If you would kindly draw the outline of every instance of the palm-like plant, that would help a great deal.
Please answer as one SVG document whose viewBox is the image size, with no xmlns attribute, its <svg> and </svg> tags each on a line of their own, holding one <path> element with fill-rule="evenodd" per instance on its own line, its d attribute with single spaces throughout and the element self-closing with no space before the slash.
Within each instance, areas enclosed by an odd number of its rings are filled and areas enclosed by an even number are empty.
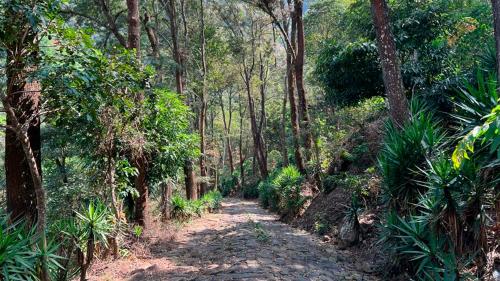
<svg viewBox="0 0 500 281">
<path fill-rule="evenodd" d="M 385 202 L 399 211 L 405 212 L 412 209 L 412 205 L 416 203 L 420 195 L 425 192 L 425 188 L 417 182 L 424 180 L 423 175 L 418 171 L 418 167 L 425 163 L 426 159 L 432 155 L 443 142 L 445 137 L 444 133 L 440 128 L 438 122 L 434 120 L 433 115 L 424 111 L 421 107 L 413 105 L 412 111 L 414 112 L 410 120 L 401 128 L 397 128 L 391 123 L 387 124 L 384 142 L 378 158 L 379 166 L 383 179 L 383 194 Z"/>
<path fill-rule="evenodd" d="M 108 208 L 102 203 L 98 201 L 88 203 L 89 204 L 82 213 L 75 212 L 78 220 L 79 220 L 79 226 L 80 232 L 78 235 L 79 241 L 84 243 L 78 244 L 78 258 L 80 265 L 80 279 L 83 281 L 86 279 L 86 273 L 93 259 L 96 245 L 102 245 L 106 248 L 109 235 L 111 234 L 114 228 L 112 221 L 112 215 Z"/>
<path fill-rule="evenodd" d="M 36 273 L 37 256 L 37 252 L 33 250 L 33 245 L 32 238 L 33 232 L 26 233 L 23 223 L 9 224 L 9 219 L 7 215 L 2 215 L 0 218 L 0 279 L 5 281 L 16 280 L 38 280 Z"/>
</svg>

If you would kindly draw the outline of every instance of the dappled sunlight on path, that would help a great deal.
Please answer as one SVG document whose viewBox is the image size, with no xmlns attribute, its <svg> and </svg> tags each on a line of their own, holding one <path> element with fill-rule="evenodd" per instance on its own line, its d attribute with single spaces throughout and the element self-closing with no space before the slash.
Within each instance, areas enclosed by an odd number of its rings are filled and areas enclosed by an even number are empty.
<svg viewBox="0 0 500 281">
<path fill-rule="evenodd" d="M 132 281 L 147 280 L 377 280 L 352 269 L 349 263 L 340 262 L 330 251 L 326 251 L 320 241 L 314 236 L 278 221 L 278 217 L 260 208 L 257 202 L 237 199 L 225 199 L 220 213 L 208 214 L 186 225 L 173 241 L 161 239 L 150 245 L 150 255 L 136 260 L 128 266 L 118 265 L 121 269 L 120 276 L 108 276 L 105 272 L 90 280 L 128 280 Z M 123 263 L 126 261 L 118 261 L 114 263 Z"/>
</svg>

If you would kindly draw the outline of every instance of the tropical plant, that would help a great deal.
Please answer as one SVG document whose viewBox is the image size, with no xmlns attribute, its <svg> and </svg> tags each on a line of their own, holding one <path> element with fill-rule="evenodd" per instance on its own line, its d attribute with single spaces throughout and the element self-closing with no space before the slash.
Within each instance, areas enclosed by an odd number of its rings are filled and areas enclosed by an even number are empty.
<svg viewBox="0 0 500 281">
<path fill-rule="evenodd" d="M 425 163 L 426 159 L 432 156 L 439 146 L 443 143 L 445 136 L 443 131 L 431 113 L 427 113 L 416 101 L 413 101 L 412 115 L 410 119 L 402 128 L 398 128 L 391 123 L 387 123 L 385 136 L 378 160 L 380 169 L 383 179 L 383 186 L 382 186 L 384 201 L 398 210 L 405 211 L 412 209 L 411 205 L 417 202 L 420 194 L 426 191 L 418 182 L 423 180 L 423 175 L 419 172 L 418 167 Z"/>
</svg>

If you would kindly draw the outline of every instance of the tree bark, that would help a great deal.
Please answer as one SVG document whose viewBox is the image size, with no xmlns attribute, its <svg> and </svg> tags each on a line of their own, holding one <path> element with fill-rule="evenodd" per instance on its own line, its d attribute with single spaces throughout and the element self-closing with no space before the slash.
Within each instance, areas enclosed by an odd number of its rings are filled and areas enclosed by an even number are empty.
<svg viewBox="0 0 500 281">
<path fill-rule="evenodd" d="M 240 178 L 241 178 L 239 186 L 244 186 L 245 184 L 245 175 L 244 166 L 245 158 L 243 154 L 243 120 L 245 112 L 244 112 L 242 104 L 242 96 L 240 91 L 239 94 L 239 123 L 240 127 L 239 134 L 239 154 L 240 166 L 239 164 L 240 172 Z"/>
<path fill-rule="evenodd" d="M 251 71 L 245 70 L 244 79 L 245 81 L 248 102 L 248 106 L 250 117 L 250 123 L 254 146 L 254 154 L 256 159 L 260 174 L 262 179 L 265 179 L 268 175 L 267 164 L 265 161 L 265 157 L 263 154 L 261 139 L 260 135 L 258 131 L 258 126 L 256 118 L 255 108 L 254 101 L 252 95 L 251 84 Z"/>
<path fill-rule="evenodd" d="M 160 55 L 159 47 L 159 43 L 156 31 L 151 25 L 151 20 L 150 16 L 148 12 L 144 12 L 144 25 L 152 51 L 152 55 L 155 59 L 159 59 Z"/>
<path fill-rule="evenodd" d="M 282 106 L 282 112 L 281 125 L 280 132 L 282 160 L 283 164 L 281 164 L 285 167 L 289 165 L 288 156 L 288 151 L 286 137 L 286 112 L 287 106 L 288 92 L 287 77 L 285 77 L 285 85 Z"/>
<path fill-rule="evenodd" d="M 128 27 L 128 40 L 127 45 L 128 49 L 134 49 L 136 54 L 137 58 L 140 58 L 140 27 L 139 4 L 139 0 L 126 0 L 128 13 L 127 15 Z"/>
<path fill-rule="evenodd" d="M 496 69 L 497 87 L 497 91 L 500 95 L 500 0 L 491 0 L 493 16 L 493 25 L 495 42 L 496 50 L 495 54 L 496 60 Z M 500 226 L 500 183 L 495 188 L 495 195 L 496 197 L 495 202 L 496 218 L 496 222 L 497 226 Z"/>
<path fill-rule="evenodd" d="M 149 192 L 147 182 L 147 168 L 148 170 L 147 160 L 142 154 L 141 157 L 136 159 L 135 166 L 138 170 L 138 174 L 135 178 L 135 186 L 140 196 L 135 200 L 135 220 L 139 225 L 144 226 L 147 224 L 148 197 Z"/>
<path fill-rule="evenodd" d="M 313 145 L 313 139 L 310 124 L 310 118 L 304 83 L 304 66 L 305 50 L 303 18 L 303 0 L 294 0 L 295 6 L 294 17 L 295 15 L 296 32 L 296 57 L 294 61 L 295 73 L 296 77 L 297 94 L 299 102 L 299 115 L 301 122 L 301 130 L 303 135 L 303 139 L 306 157 L 308 161 L 311 159 L 311 153 Z M 295 44 L 293 41 L 292 46 Z"/>
<path fill-rule="evenodd" d="M 107 22 L 108 28 L 122 46 L 126 48 L 127 46 L 127 42 L 123 35 L 120 33 L 116 24 L 116 17 L 112 15 L 109 5 L 106 0 L 100 0 L 96 1 L 99 6 L 101 6 L 101 9 Z"/>
<path fill-rule="evenodd" d="M 18 133 L 13 130 L 6 130 L 5 135 L 5 165 L 6 181 L 7 211 L 10 213 L 13 220 L 24 218 L 29 222 L 33 224 L 37 221 L 37 204 L 34 180 L 22 145 L 18 138 Z M 17 73 L 20 68 L 23 71 L 28 71 L 19 65 L 16 66 L 7 64 L 7 84 L 12 85 L 7 92 L 7 102 L 13 108 L 14 116 L 7 114 L 7 126 L 12 126 L 16 123 L 24 124 L 34 114 L 39 110 L 40 86 L 38 82 L 26 82 L 23 77 L 25 74 Z M 40 121 L 37 116 L 29 125 L 27 135 L 35 160 L 37 168 L 40 172 L 41 164 L 40 150 L 41 146 L 40 139 Z"/>
<path fill-rule="evenodd" d="M 200 170 L 200 175 L 203 179 L 200 183 L 200 197 L 207 192 L 208 186 L 206 180 L 207 176 L 206 157 L 206 145 L 205 132 L 206 124 L 207 100 L 207 88 L 206 77 L 207 73 L 206 50 L 205 31 L 204 8 L 204 0 L 200 0 L 200 14 L 200 27 L 201 31 L 200 36 L 201 53 L 202 75 L 202 90 L 200 100 L 199 128 L 200 140 L 200 158 L 199 162 Z"/>
<path fill-rule="evenodd" d="M 295 161 L 298 169 L 301 173 L 305 175 L 307 174 L 301 149 L 300 142 L 300 129 L 299 124 L 298 111 L 295 96 L 295 69 L 293 63 L 293 50 L 295 47 L 296 27 L 294 14 L 291 17 L 291 49 L 289 46 L 287 49 L 287 57 L 286 55 L 287 65 L 288 93 L 290 105 L 290 114 L 292 129 L 294 149 Z"/>
<path fill-rule="evenodd" d="M 391 30 L 387 4 L 385 0 L 371 0 L 371 4 L 372 16 L 377 38 L 378 50 L 382 68 L 384 85 L 389 104 L 389 110 L 392 121 L 400 128 L 409 117 L 409 113 L 408 102 L 405 93 L 401 73 L 400 65 L 393 35 Z"/>
<path fill-rule="evenodd" d="M 225 137 L 227 145 L 228 158 L 230 167 L 230 171 L 232 175 L 234 171 L 234 162 L 230 135 L 231 133 L 232 113 L 231 114 L 232 108 L 232 100 L 231 93 L 229 93 L 229 110 L 228 108 L 229 114 L 229 121 L 226 121 L 226 117 L 224 103 L 222 95 L 220 97 L 220 105 L 222 114 L 224 129 L 226 135 Z"/>
<path fill-rule="evenodd" d="M 175 0 L 168 0 L 168 3 L 165 3 L 165 7 L 167 8 L 167 12 L 170 18 L 170 28 L 172 40 L 172 50 L 174 59 L 176 63 L 175 76 L 177 92 L 180 96 L 184 96 L 183 71 L 183 63 L 179 47 L 179 43 L 177 35 L 178 33 L 177 20 Z M 195 175 L 193 169 L 193 164 L 191 159 L 187 159 L 184 164 L 183 171 L 184 169 L 185 179 L 186 195 L 188 199 L 192 200 L 196 200 L 198 196 L 197 191 L 195 180 Z"/>
</svg>

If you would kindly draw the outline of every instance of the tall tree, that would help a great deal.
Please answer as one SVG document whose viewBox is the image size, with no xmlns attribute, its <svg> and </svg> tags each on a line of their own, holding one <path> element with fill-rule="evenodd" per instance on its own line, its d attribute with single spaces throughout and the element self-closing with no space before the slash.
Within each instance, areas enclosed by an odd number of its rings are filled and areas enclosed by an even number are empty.
<svg viewBox="0 0 500 281">
<path fill-rule="evenodd" d="M 146 224 L 148 201 L 148 193 L 149 193 L 147 181 L 148 164 L 146 153 L 143 146 L 144 141 L 144 135 L 139 135 L 137 141 L 139 144 L 132 156 L 133 163 L 138 172 L 134 180 L 134 183 L 139 195 L 135 202 L 135 219 L 141 226 Z M 127 11 L 128 33 L 127 48 L 133 50 L 134 50 L 136 56 L 139 63 L 140 57 L 140 23 L 139 4 L 139 0 L 127 0 Z M 138 104 L 142 104 L 144 101 L 144 95 L 142 92 L 137 94 L 137 100 Z"/>
<path fill-rule="evenodd" d="M 291 26 L 290 30 L 291 34 L 290 39 L 290 44 L 287 44 L 286 51 L 287 84 L 288 88 L 288 94 L 290 106 L 290 114 L 292 129 L 295 159 L 298 170 L 303 174 L 306 174 L 305 164 L 301 149 L 300 140 L 300 132 L 298 110 L 296 100 L 295 88 L 296 82 L 295 76 L 294 59 L 294 55 L 296 31 L 296 18 L 292 12 L 291 17 Z M 283 25 L 288 29 L 288 19 Z M 290 0 L 288 0 L 288 6 L 291 6 Z"/>
<path fill-rule="evenodd" d="M 208 185 L 206 181 L 207 174 L 206 159 L 206 139 L 205 133 L 206 123 L 207 101 L 207 78 L 206 80 L 207 72 L 206 49 L 205 27 L 204 8 L 204 0 L 200 0 L 200 45 L 201 61 L 202 87 L 200 101 L 199 124 L 200 146 L 200 158 L 199 162 L 200 170 L 200 175 L 203 179 L 200 183 L 200 195 L 202 195 L 207 191 Z"/>
<path fill-rule="evenodd" d="M 310 124 L 310 118 L 304 83 L 304 69 L 305 47 L 304 33 L 303 14 L 303 0 L 294 0 L 294 6 L 295 10 L 294 12 L 296 27 L 296 54 L 294 62 L 297 92 L 299 103 L 299 113 L 301 121 L 301 126 L 305 151 L 307 160 L 310 160 L 313 143 L 313 139 Z"/>
<path fill-rule="evenodd" d="M 400 66 L 394 39 L 391 29 L 388 8 L 386 0 L 371 0 L 372 17 L 376 33 L 378 49 L 380 59 L 382 68 L 384 85 L 389 104 L 389 110 L 392 121 L 400 127 L 408 118 L 409 114 L 408 102 L 405 95 Z"/>
<path fill-rule="evenodd" d="M 496 60 L 496 64 L 497 86 L 497 91 L 500 96 L 500 0 L 491 0 L 492 5 L 493 19 L 493 25 L 495 42 L 496 50 L 495 54 Z M 500 184 L 497 184 L 495 191 L 497 194 L 497 199 L 495 201 L 496 216 L 497 220 L 497 224 L 500 225 L 500 198 L 498 194 L 500 194 Z"/>
<path fill-rule="evenodd" d="M 179 95 L 184 96 L 183 61 L 179 45 L 176 6 L 175 0 L 168 0 L 163 2 L 169 16 L 170 24 L 170 31 L 172 39 L 172 54 L 176 63 L 175 72 L 175 76 L 177 92 Z M 183 168 L 185 176 L 185 181 L 186 193 L 187 197 L 191 200 L 195 200 L 198 196 L 195 181 L 195 176 L 193 168 L 193 163 L 191 159 L 186 160 Z"/>
<path fill-rule="evenodd" d="M 0 98 L 6 115 L 5 158 L 7 209 L 14 220 L 25 219 L 31 225 L 35 224 L 40 240 L 42 250 L 46 250 L 46 194 L 42 184 L 41 170 L 40 141 L 40 122 L 41 106 L 40 101 L 41 87 L 39 83 L 31 77 L 38 67 L 37 63 L 40 37 L 38 33 L 40 19 L 29 18 L 25 11 L 37 9 L 37 5 L 45 4 L 34 1 L 6 1 L 4 8 L 1 22 L 3 30 L 0 41 L 7 51 L 6 70 L 7 81 L 6 92 L 0 94 Z M 49 280 L 46 255 L 42 259 L 39 278 L 43 281 Z M 45 16 L 39 14 L 35 16 Z"/>
</svg>

